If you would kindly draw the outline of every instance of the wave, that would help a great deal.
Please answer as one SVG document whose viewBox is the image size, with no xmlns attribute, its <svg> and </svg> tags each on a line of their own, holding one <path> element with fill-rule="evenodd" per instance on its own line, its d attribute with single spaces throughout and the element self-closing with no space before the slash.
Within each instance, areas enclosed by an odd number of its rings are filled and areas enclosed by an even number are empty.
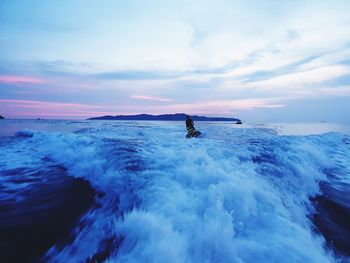
<svg viewBox="0 0 350 263">
<path fill-rule="evenodd" d="M 41 163 L 31 163 L 30 158 L 48 158 L 52 162 L 63 167 L 69 177 L 86 179 L 96 191 L 95 204 L 82 215 L 69 240 L 51 247 L 44 256 L 45 260 L 55 262 L 106 260 L 110 262 L 159 261 L 186 262 L 254 262 L 258 259 L 262 262 L 331 262 L 348 259 L 349 247 L 335 244 L 337 234 L 350 230 L 347 225 L 337 224 L 333 229 L 323 216 L 330 210 L 318 200 L 323 197 L 330 201 L 328 190 L 321 185 L 330 185 L 335 193 L 342 183 L 344 193 L 348 194 L 349 168 L 347 161 L 350 157 L 349 136 L 337 133 L 308 136 L 280 136 L 274 130 L 262 128 L 246 129 L 234 129 L 221 125 L 209 125 L 201 127 L 204 137 L 199 139 L 185 139 L 182 126 L 169 123 L 165 125 L 125 123 L 79 129 L 74 133 L 30 132 L 31 136 L 16 137 L 2 144 L 0 168 L 4 170 L 26 167 L 42 167 Z M 348 207 L 343 205 L 340 210 L 348 213 Z M 23 159 L 17 152 L 20 148 L 24 152 Z M 332 196 L 340 204 L 342 197 Z M 329 173 L 336 169 L 336 176 Z M 342 217 L 337 212 L 335 218 Z"/>
</svg>

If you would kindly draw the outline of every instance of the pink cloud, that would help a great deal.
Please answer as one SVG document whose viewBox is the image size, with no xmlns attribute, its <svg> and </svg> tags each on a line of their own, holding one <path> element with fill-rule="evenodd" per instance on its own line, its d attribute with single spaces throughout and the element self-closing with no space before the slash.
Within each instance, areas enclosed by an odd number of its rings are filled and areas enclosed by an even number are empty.
<svg viewBox="0 0 350 263">
<path fill-rule="evenodd" d="M 130 98 L 142 100 L 151 100 L 156 101 L 167 102 L 172 101 L 171 99 L 159 97 L 150 96 L 138 95 L 134 95 L 130 96 Z"/>
<path fill-rule="evenodd" d="M 23 76 L 19 76 L 11 75 L 13 76 L 8 76 L 4 75 L 6 76 L 0 76 L 0 83 L 17 84 L 23 83 L 34 84 L 40 84 L 48 82 L 46 81 L 48 80 L 38 78 Z"/>
<path fill-rule="evenodd" d="M 0 110 L 5 116 L 9 116 L 14 118 L 23 117 L 27 117 L 60 118 L 64 117 L 71 118 L 79 118 L 113 114 L 113 112 L 107 110 L 101 106 L 83 104 L 52 102 L 42 101 L 22 100 L 0 99 Z"/>
<path fill-rule="evenodd" d="M 21 106 L 19 105 L 25 106 L 30 108 L 33 107 L 46 108 L 44 107 L 61 108 L 67 108 L 65 107 L 74 108 L 99 108 L 102 106 L 96 106 L 83 104 L 69 103 L 52 102 L 42 101 L 22 100 L 2 99 L 0 99 L 0 102 L 5 103 L 18 104 L 15 106 Z"/>
</svg>

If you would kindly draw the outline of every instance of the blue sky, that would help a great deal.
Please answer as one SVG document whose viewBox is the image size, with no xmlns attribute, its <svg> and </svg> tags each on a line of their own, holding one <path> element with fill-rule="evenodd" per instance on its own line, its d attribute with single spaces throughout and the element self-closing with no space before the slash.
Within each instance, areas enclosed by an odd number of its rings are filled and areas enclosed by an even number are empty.
<svg viewBox="0 0 350 263">
<path fill-rule="evenodd" d="M 321 1 L 233 0 L 172 1 L 58 0 L 0 0 L 0 114 L 10 118 L 85 118 L 90 116 L 144 113 L 156 114 L 181 112 L 214 116 L 233 116 L 252 121 L 317 121 L 322 120 L 349 121 L 350 110 L 350 0 Z"/>
</svg>

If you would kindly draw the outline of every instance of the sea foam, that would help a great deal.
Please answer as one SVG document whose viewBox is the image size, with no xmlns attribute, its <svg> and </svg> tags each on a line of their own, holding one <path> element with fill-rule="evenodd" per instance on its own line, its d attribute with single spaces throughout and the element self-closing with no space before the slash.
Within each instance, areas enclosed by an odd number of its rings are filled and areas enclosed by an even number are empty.
<svg viewBox="0 0 350 263">
<path fill-rule="evenodd" d="M 310 198 L 321 194 L 318 182 L 329 180 L 323 171 L 337 164 L 330 156 L 330 143 L 347 137 L 338 133 L 312 136 L 281 136 L 271 129 L 234 129 L 226 125 L 198 125 L 203 134 L 201 139 L 185 139 L 182 125 L 171 123 L 162 124 L 125 122 L 105 124 L 71 133 L 57 133 L 35 132 L 25 138 L 18 138 L 20 145 L 35 145 L 34 155 L 40 155 L 64 166 L 70 176 L 85 178 L 98 192 L 105 193 L 96 199 L 98 206 L 91 209 L 80 219 L 81 225 L 75 229 L 72 241 L 64 246 L 54 246 L 46 253 L 46 259 L 55 262 L 80 261 L 102 255 L 108 262 L 302 262 L 336 262 L 336 257 L 331 249 L 327 249 L 324 237 L 316 231 L 309 215 L 315 212 Z"/>
</svg>

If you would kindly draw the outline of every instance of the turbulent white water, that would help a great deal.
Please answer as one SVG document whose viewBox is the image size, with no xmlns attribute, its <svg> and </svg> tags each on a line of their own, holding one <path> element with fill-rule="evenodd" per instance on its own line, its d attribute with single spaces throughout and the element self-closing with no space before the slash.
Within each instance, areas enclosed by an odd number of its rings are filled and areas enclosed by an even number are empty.
<svg viewBox="0 0 350 263">
<path fill-rule="evenodd" d="M 75 132 L 50 132 L 22 130 L 12 143 L 2 142 L 0 169 L 37 166 L 40 159 L 45 158 L 66 168 L 69 176 L 85 178 L 101 194 L 96 197 L 97 204 L 84 215 L 75 229 L 71 241 L 63 245 L 52 247 L 46 254 L 46 259 L 52 262 L 80 262 L 108 249 L 107 262 L 333 262 L 337 260 L 332 250 L 328 248 L 322 235 L 316 231 L 310 216 L 315 211 L 309 198 L 320 194 L 319 182 L 329 180 L 324 171 L 341 165 L 344 172 L 340 179 L 349 183 L 350 140 L 347 135 L 332 133 L 310 136 L 280 136 L 274 129 L 258 128 L 235 128 L 230 124 L 196 122 L 196 126 L 204 135 L 199 139 L 184 139 L 184 124 L 179 122 L 113 122 L 102 122 L 64 123 Z"/>
</svg>

